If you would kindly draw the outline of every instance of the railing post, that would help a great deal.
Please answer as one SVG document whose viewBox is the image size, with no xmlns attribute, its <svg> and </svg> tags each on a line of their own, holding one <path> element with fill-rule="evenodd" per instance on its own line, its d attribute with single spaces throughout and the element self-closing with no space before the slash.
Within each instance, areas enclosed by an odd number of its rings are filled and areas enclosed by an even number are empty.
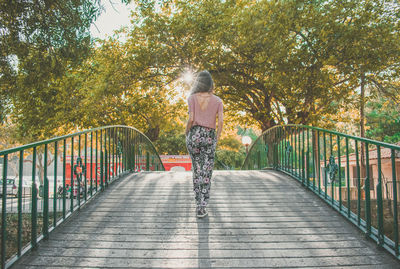
<svg viewBox="0 0 400 269">
<path fill-rule="evenodd" d="M 36 178 L 35 173 L 36 175 L 36 147 L 33 148 L 32 165 L 32 196 L 31 221 L 31 244 L 33 249 L 35 249 L 37 244 L 37 195 Z"/>
<path fill-rule="evenodd" d="M 383 247 L 384 240 L 384 236 L 383 217 L 384 217 L 383 210 L 382 191 L 382 187 L 381 166 L 381 150 L 379 144 L 377 147 L 377 151 L 378 171 L 378 183 L 376 189 L 377 187 L 377 195 L 378 225 L 378 244 Z"/>
<path fill-rule="evenodd" d="M 87 182 L 87 169 L 88 171 L 87 162 L 87 134 L 85 133 L 84 150 L 84 172 L 83 176 L 84 180 L 84 197 L 85 203 L 87 200 Z"/>
<path fill-rule="evenodd" d="M 337 135 L 337 139 L 338 155 L 338 169 L 339 191 L 339 211 L 342 211 L 342 190 L 341 179 L 342 175 L 341 170 L 341 152 L 340 141 L 340 137 L 341 136 Z"/>
<path fill-rule="evenodd" d="M 361 223 L 361 183 L 360 176 L 361 178 L 359 159 L 359 155 L 358 144 L 357 140 L 355 140 L 356 158 L 356 163 L 357 181 L 357 223 L 359 227 Z"/>
<path fill-rule="evenodd" d="M 351 207 L 351 203 L 350 186 L 350 172 L 349 155 L 349 140 L 346 136 L 345 143 L 346 141 L 346 169 L 347 173 L 346 177 L 347 181 L 347 204 L 348 212 L 347 217 L 350 218 Z"/>
<path fill-rule="evenodd" d="M 135 172 L 135 146 L 133 143 L 132 148 L 132 163 L 131 172 Z"/>
<path fill-rule="evenodd" d="M 391 158 L 392 172 L 393 192 L 393 208 L 394 228 L 394 233 L 395 253 L 397 257 L 399 254 L 399 245 L 398 226 L 398 218 L 397 199 L 397 184 L 396 180 L 397 180 L 396 176 L 395 155 L 395 151 L 393 148 L 391 151 Z"/>
<path fill-rule="evenodd" d="M 367 234 L 369 237 L 371 233 L 371 214 L 370 195 L 370 181 L 369 162 L 369 144 L 367 143 L 365 143 L 366 163 L 366 178 L 364 186 L 365 192 L 365 196 L 366 210 L 365 208 L 366 214 Z"/>
<path fill-rule="evenodd" d="M 327 187 L 328 183 L 327 174 L 327 157 L 326 140 L 326 135 L 324 131 L 323 135 L 323 139 L 324 157 L 324 186 L 325 192 L 324 190 L 324 195 L 325 201 L 327 198 Z"/>
<path fill-rule="evenodd" d="M 305 178 L 306 176 L 305 174 L 306 170 L 305 172 L 306 167 L 305 162 L 306 162 L 305 149 L 305 133 L 303 128 L 302 133 L 302 144 L 301 142 L 302 148 L 302 184 L 305 185 Z"/>
<path fill-rule="evenodd" d="M 66 154 L 67 148 L 66 143 L 66 139 L 64 139 L 63 142 L 63 210 L 62 215 L 63 213 L 63 219 L 65 219 L 66 215 Z"/>
<path fill-rule="evenodd" d="M 107 149 L 105 149 L 104 158 L 104 165 L 105 173 L 104 177 L 105 187 L 108 187 L 109 169 L 108 171 L 108 160 Z"/>
<path fill-rule="evenodd" d="M 54 185 L 53 194 L 54 192 L 53 199 L 53 227 L 56 227 L 57 219 L 57 201 L 58 199 L 57 194 L 58 196 L 57 187 L 57 168 L 58 160 L 57 162 L 58 156 L 58 142 L 56 141 L 54 145 Z"/>
<path fill-rule="evenodd" d="M 8 156 L 7 154 L 3 156 L 3 173 L 2 192 L 3 190 L 2 197 L 2 220 L 1 241 L 1 268 L 5 268 L 6 258 L 6 250 L 7 234 L 6 230 L 7 226 L 6 216 L 7 216 L 6 208 L 7 194 L 7 172 Z"/>
<path fill-rule="evenodd" d="M 320 134 L 318 129 L 317 134 L 317 154 L 318 158 L 317 162 L 318 162 L 317 168 L 318 176 L 318 194 L 321 194 L 321 168 L 320 151 Z"/>
<path fill-rule="evenodd" d="M 310 181 L 309 166 L 310 158 L 309 153 L 310 155 L 309 134 L 309 130 L 307 127 L 307 138 L 306 147 L 307 145 L 306 154 L 306 164 L 305 166 L 306 170 L 306 174 L 307 186 L 309 189 L 310 185 Z"/>
<path fill-rule="evenodd" d="M 146 153 L 146 171 L 149 171 L 150 170 L 149 163 L 150 156 L 148 150 Z"/>
<path fill-rule="evenodd" d="M 23 222 L 22 215 L 22 208 L 23 182 L 23 171 L 24 151 L 22 150 L 20 151 L 19 166 L 19 177 L 18 196 L 18 240 L 17 238 L 18 244 L 18 250 L 17 255 L 21 257 L 22 245 L 22 220 Z"/>
<path fill-rule="evenodd" d="M 103 157 L 104 159 L 103 154 L 104 156 L 103 151 L 100 151 L 100 188 L 103 192 L 104 188 L 104 184 L 103 171 L 104 167 L 103 163 L 104 165 L 103 159 Z"/>
<path fill-rule="evenodd" d="M 43 181 L 44 185 L 43 192 L 44 205 L 43 212 L 43 234 L 45 239 L 49 238 L 48 237 L 48 225 L 49 205 L 49 188 L 48 190 L 49 185 L 47 175 L 47 165 L 48 155 L 47 157 L 48 146 L 49 145 L 45 144 L 44 151 L 44 170 Z"/>
<path fill-rule="evenodd" d="M 71 137 L 71 164 L 70 185 L 71 183 L 70 190 L 71 190 L 70 195 L 70 212 L 72 213 L 74 209 L 73 203 L 74 201 L 74 173 L 73 169 L 74 165 L 74 137 Z"/>
</svg>

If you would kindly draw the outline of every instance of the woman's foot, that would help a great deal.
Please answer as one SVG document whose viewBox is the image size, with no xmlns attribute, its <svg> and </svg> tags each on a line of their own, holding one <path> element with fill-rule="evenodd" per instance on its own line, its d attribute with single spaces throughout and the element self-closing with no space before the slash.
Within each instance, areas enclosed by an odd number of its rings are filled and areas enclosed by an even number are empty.
<svg viewBox="0 0 400 269">
<path fill-rule="evenodd" d="M 197 216 L 198 218 L 202 218 L 208 215 L 208 213 L 206 209 L 207 208 L 199 208 L 197 211 Z"/>
</svg>

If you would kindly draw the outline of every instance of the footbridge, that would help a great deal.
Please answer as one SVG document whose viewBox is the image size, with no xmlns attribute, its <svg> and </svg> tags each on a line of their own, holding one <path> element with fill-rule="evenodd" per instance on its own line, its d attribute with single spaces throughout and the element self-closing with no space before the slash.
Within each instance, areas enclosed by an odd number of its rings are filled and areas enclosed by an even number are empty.
<svg viewBox="0 0 400 269">
<path fill-rule="evenodd" d="M 214 171 L 208 217 L 196 219 L 190 172 L 166 172 L 154 147 L 147 137 L 134 128 L 123 126 L 108 126 L 1 151 L 1 217 L 1 268 L 254 268 L 400 268 L 399 255 L 398 202 L 400 167 L 400 147 L 308 126 L 288 125 L 274 127 L 261 135 L 252 145 L 240 171 Z"/>
</svg>

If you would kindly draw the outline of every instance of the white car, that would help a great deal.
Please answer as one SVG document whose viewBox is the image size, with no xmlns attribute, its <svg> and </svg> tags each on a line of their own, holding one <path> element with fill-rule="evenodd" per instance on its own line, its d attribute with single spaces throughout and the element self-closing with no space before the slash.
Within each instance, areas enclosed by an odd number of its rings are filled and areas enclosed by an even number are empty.
<svg viewBox="0 0 400 269">
<path fill-rule="evenodd" d="M 8 177 L 7 182 L 6 194 L 9 195 L 17 197 L 18 191 L 18 186 L 16 184 L 15 179 L 9 179 Z M 0 179 L 0 196 L 4 195 L 3 194 L 3 179 Z"/>
</svg>

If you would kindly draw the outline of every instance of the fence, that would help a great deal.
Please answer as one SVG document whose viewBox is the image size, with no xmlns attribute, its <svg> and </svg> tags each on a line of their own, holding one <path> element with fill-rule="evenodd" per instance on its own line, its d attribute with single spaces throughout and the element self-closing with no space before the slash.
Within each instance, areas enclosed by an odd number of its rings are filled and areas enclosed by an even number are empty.
<svg viewBox="0 0 400 269">
<path fill-rule="evenodd" d="M 0 184 L 1 204 L 1 268 L 9 267 L 25 253 L 36 246 L 41 239 L 48 237 L 50 232 L 95 195 L 106 188 L 109 184 L 122 175 L 130 172 L 146 170 L 164 170 L 163 165 L 151 141 L 143 134 L 134 128 L 116 125 L 98 128 L 30 144 L 6 150 L 0 151 L 0 170 L 1 180 Z"/>
<path fill-rule="evenodd" d="M 398 207 L 400 179 L 400 146 L 380 142 L 313 127 L 298 125 L 275 126 L 262 134 L 252 145 L 243 165 L 243 169 L 263 169 L 267 168 L 279 170 L 295 178 L 341 213 L 381 246 L 399 258 L 399 220 Z"/>
</svg>

